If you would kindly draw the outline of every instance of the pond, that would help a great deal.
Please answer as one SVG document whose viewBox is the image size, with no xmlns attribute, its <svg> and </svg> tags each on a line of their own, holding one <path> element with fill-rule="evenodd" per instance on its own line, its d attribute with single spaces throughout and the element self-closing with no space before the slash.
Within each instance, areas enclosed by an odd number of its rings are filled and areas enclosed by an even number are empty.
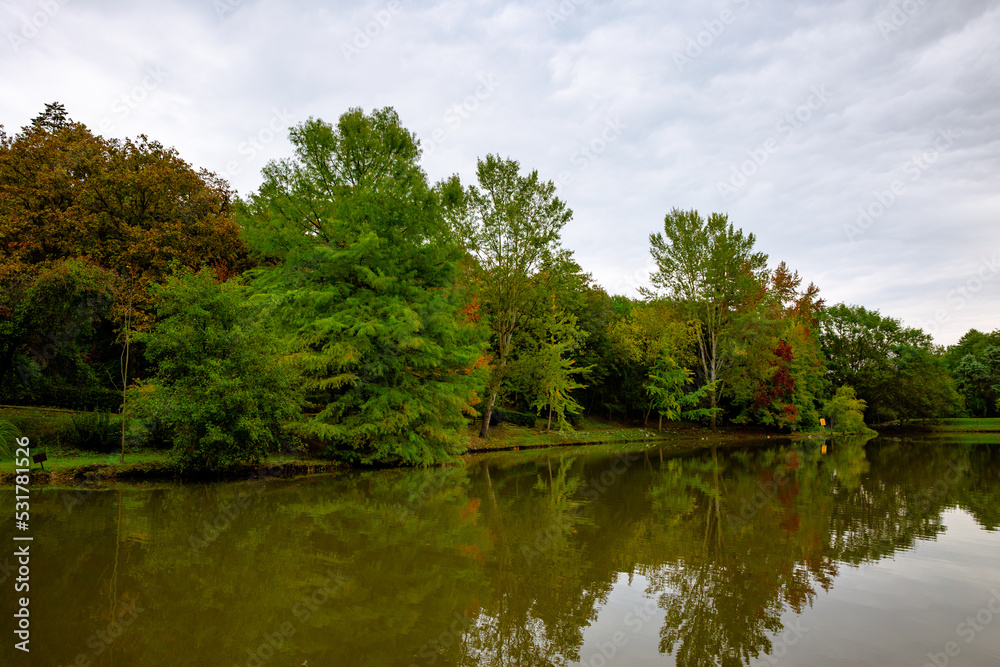
<svg viewBox="0 0 1000 667">
<path fill-rule="evenodd" d="M 123 666 L 532 665 L 938 665 L 1000 665 L 1000 443 L 985 440 L 778 441 L 711 447 L 663 443 L 500 453 L 470 457 L 463 467 L 359 472 L 294 479 L 267 478 L 209 485 L 161 485 L 83 489 L 34 489 L 32 507 L 31 654 L 14 652 L 9 629 L 0 656 L 2 664 Z M 9 560 L 0 569 L 8 629 L 14 596 Z M 13 490 L 2 490 L 3 506 L 13 509 Z"/>
</svg>

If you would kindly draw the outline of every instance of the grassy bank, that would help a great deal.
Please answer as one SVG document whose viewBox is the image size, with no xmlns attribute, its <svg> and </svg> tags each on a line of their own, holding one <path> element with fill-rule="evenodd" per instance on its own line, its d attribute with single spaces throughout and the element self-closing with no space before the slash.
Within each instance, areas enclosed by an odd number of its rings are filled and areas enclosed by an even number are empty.
<svg viewBox="0 0 1000 667">
<path fill-rule="evenodd" d="M 45 485 L 56 487 L 88 486 L 117 481 L 128 482 L 163 481 L 185 482 L 196 481 L 247 480 L 272 477 L 293 477 L 312 474 L 335 472 L 347 468 L 343 464 L 282 454 L 272 456 L 259 465 L 242 464 L 221 472 L 192 473 L 180 471 L 166 453 L 129 453 L 124 464 L 120 464 L 120 454 L 110 456 L 76 452 L 64 452 L 48 459 L 43 470 L 39 465 L 32 465 L 32 485 Z M 13 462 L 5 461 L 0 464 L 0 486 L 14 486 L 16 473 Z"/>
<path fill-rule="evenodd" d="M 0 406 L 0 418 L 13 422 L 31 440 L 33 452 L 44 451 L 48 457 L 43 474 L 38 465 L 33 465 L 34 483 L 70 485 L 106 480 L 181 479 L 237 479 L 253 475 L 255 470 L 279 471 L 283 474 L 307 474 L 344 469 L 343 465 L 301 454 L 274 454 L 260 467 L 242 466 L 220 475 L 184 475 L 173 465 L 168 452 L 127 447 L 124 465 L 120 463 L 120 451 L 104 454 L 80 451 L 74 446 L 73 411 Z M 506 423 L 492 428 L 486 441 L 478 437 L 478 428 L 470 426 L 464 438 L 468 453 L 507 451 L 551 447 L 671 441 L 695 444 L 701 441 L 726 442 L 774 437 L 789 437 L 762 429 L 726 427 L 716 432 L 698 424 L 668 422 L 660 432 L 653 421 L 647 426 L 612 423 L 599 419 L 584 418 L 577 430 L 545 432 L 542 420 L 533 428 Z M 945 435 L 1000 433 L 1000 419 L 950 419 L 933 422 L 912 422 L 911 426 Z M 0 484 L 13 485 L 14 463 L 9 457 L 0 462 Z M 822 433 L 798 434 L 792 437 L 827 437 Z M 131 441 L 140 439 L 133 431 Z M 130 431 L 142 428 L 137 423 Z"/>
<path fill-rule="evenodd" d="M 1000 433 L 1000 418 L 954 418 L 952 419 L 943 419 L 932 422 L 917 422 L 928 426 L 933 432 L 942 433 Z"/>
<path fill-rule="evenodd" d="M 142 440 L 144 433 L 140 421 L 130 422 L 126 437 L 125 463 L 121 464 L 121 451 L 102 453 L 81 450 L 76 447 L 77 430 L 72 419 L 82 413 L 59 409 L 0 406 L 0 418 L 10 421 L 30 440 L 32 453 L 44 452 L 48 458 L 43 465 L 31 464 L 33 484 L 64 486 L 115 481 L 226 479 L 248 479 L 255 474 L 294 475 L 333 471 L 345 468 L 342 464 L 303 455 L 273 454 L 260 466 L 242 465 L 221 473 L 190 474 L 180 471 L 171 459 L 169 452 L 139 448 L 134 444 Z M 0 485 L 13 486 L 16 466 L 12 458 L 7 456 L 0 459 Z"/>
<path fill-rule="evenodd" d="M 524 448 L 637 442 L 680 439 L 709 439 L 723 440 L 762 436 L 744 431 L 725 430 L 715 433 L 708 428 L 696 424 L 667 422 L 660 432 L 653 421 L 649 426 L 634 426 L 594 419 L 584 418 L 577 430 L 553 431 L 546 433 L 543 427 L 537 426 L 533 428 L 504 424 L 490 429 L 488 439 L 484 440 L 478 436 L 478 427 L 470 427 L 467 437 L 468 452 L 498 451 Z"/>
</svg>

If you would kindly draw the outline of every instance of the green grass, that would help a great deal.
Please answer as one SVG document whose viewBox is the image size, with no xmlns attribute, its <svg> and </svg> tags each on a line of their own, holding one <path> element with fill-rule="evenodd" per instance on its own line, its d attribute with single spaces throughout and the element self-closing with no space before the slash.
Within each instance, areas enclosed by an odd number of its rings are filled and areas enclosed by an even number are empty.
<svg viewBox="0 0 1000 667">
<path fill-rule="evenodd" d="M 76 412 L 67 410 L 38 408 L 26 408 L 7 406 L 0 406 L 0 418 L 10 421 L 20 430 L 23 436 L 29 437 L 33 448 L 37 447 L 58 450 L 71 441 L 74 433 L 72 419 Z"/>
<path fill-rule="evenodd" d="M 29 437 L 32 449 L 47 452 L 49 456 L 64 452 L 68 453 L 76 451 L 77 431 L 72 420 L 86 413 L 64 409 L 10 406 L 0 406 L 0 419 L 6 419 L 15 425 L 24 437 Z M 141 421 L 137 419 L 129 419 L 126 435 L 126 455 L 136 449 L 136 443 L 145 442 L 146 431 Z M 120 415 L 112 414 L 112 424 L 117 423 L 117 429 L 120 433 Z"/>
<path fill-rule="evenodd" d="M 98 454 L 86 452 L 76 452 L 72 451 L 55 453 L 47 451 L 48 460 L 44 462 L 44 468 L 46 472 L 57 472 L 79 467 L 101 465 L 118 466 L 121 458 L 120 453 L 106 454 Z M 165 463 L 170 460 L 166 452 L 137 452 L 135 453 L 126 453 L 125 462 L 126 466 L 153 463 Z M 0 462 L 0 474 L 14 472 L 16 467 L 14 461 L 9 459 Z M 40 465 L 31 463 L 32 470 L 36 471 L 40 470 Z M 32 447 L 33 453 L 39 453 L 36 449 Z"/>
<path fill-rule="evenodd" d="M 954 418 L 950 419 L 941 419 L 929 424 L 933 431 L 946 433 L 961 432 L 969 433 L 972 432 L 1000 432 L 1000 418 Z"/>
<path fill-rule="evenodd" d="M 718 436 L 724 434 L 713 434 L 710 429 L 695 425 L 665 422 L 663 431 L 658 431 L 653 420 L 648 427 L 634 426 L 625 426 L 619 423 L 609 423 L 601 419 L 584 418 L 577 430 L 567 429 L 561 433 L 555 430 L 549 433 L 544 432 L 545 422 L 540 418 L 535 428 L 530 428 L 507 424 L 491 428 L 488 439 L 484 441 L 478 437 L 478 426 L 468 428 L 468 447 L 471 452 L 483 449 L 500 449 L 504 448 L 558 446 L 577 444 L 590 444 L 645 441 L 683 437 L 707 437 L 713 435 Z"/>
</svg>

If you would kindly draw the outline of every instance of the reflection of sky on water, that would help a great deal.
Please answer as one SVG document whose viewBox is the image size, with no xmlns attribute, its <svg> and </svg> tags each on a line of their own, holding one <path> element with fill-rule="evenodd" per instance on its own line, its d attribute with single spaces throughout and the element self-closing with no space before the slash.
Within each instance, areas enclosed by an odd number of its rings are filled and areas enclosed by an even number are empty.
<svg viewBox="0 0 1000 667">
<path fill-rule="evenodd" d="M 659 631 L 663 623 L 664 614 L 645 592 L 650 582 L 641 575 L 634 575 L 630 578 L 626 573 L 620 573 L 613 587 L 606 603 L 600 611 L 596 621 L 584 633 L 580 655 L 581 661 L 573 664 L 589 667 L 597 667 L 602 664 L 601 658 L 609 654 L 611 658 L 606 664 L 639 665 L 675 665 L 673 657 L 658 654 Z"/>
<path fill-rule="evenodd" d="M 1000 608 L 1000 533 L 984 530 L 966 511 L 954 509 L 943 512 L 944 533 L 935 540 L 923 540 L 887 559 L 860 567 L 842 567 L 831 591 L 819 595 L 813 605 L 799 614 L 787 610 L 782 618 L 786 628 L 797 627 L 802 632 L 800 641 L 792 631 L 789 644 L 776 637 L 773 655 L 757 658 L 750 665 L 804 665 L 822 667 L 828 665 L 919 666 L 929 661 L 928 653 L 944 652 L 948 642 L 956 642 L 959 653 L 949 660 L 958 665 L 991 665 L 1000 662 L 1000 613 L 982 613 L 992 601 L 994 609 Z M 659 634 L 663 619 L 663 610 L 655 610 L 648 623 L 636 623 L 642 610 L 648 607 L 647 578 L 621 573 L 596 620 L 585 632 L 578 665 L 585 667 L 604 665 L 676 665 L 675 656 L 658 654 Z M 981 618 L 994 617 L 978 631 L 964 621 L 981 613 Z M 613 657 L 605 663 L 601 658 L 609 653 Z"/>
<path fill-rule="evenodd" d="M 780 665 L 923 665 L 952 640 L 960 654 L 950 666 L 1000 664 L 1000 618 L 966 644 L 956 629 L 965 617 L 986 608 L 992 587 L 1000 588 L 1000 448 L 883 440 L 837 442 L 824 452 L 818 443 L 786 441 L 713 448 L 580 448 L 471 457 L 466 466 L 420 470 L 364 472 L 271 482 L 247 507 L 233 511 L 247 482 L 97 489 L 67 510 L 67 489 L 41 489 L 32 502 L 34 536 L 32 614 L 38 645 L 34 665 L 72 664 L 82 654 L 93 667 L 254 664 L 251 653 L 270 652 L 277 628 L 293 630 L 266 665 L 461 665 L 465 667 L 647 665 L 709 666 Z M 100 656 L 87 642 L 131 599 L 140 602 L 142 614 Z M 347 582 L 313 598 L 336 572 Z M 0 647 L 0 664 L 10 664 L 11 645 Z M 11 505 L 13 490 L 0 488 L 0 504 Z M 954 461 L 958 474 L 944 477 Z"/>
</svg>

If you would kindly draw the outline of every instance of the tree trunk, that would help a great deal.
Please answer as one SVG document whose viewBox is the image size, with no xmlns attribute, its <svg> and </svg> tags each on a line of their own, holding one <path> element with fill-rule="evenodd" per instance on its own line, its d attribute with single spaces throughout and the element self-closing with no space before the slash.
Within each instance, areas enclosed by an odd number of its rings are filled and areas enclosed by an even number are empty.
<svg viewBox="0 0 1000 667">
<path fill-rule="evenodd" d="M 658 431 L 662 432 L 662 421 L 663 417 L 662 412 L 659 416 Z"/>
<path fill-rule="evenodd" d="M 717 414 L 715 410 L 717 407 L 717 393 L 714 388 L 711 392 L 711 406 L 713 410 L 711 417 L 711 428 L 713 432 L 717 432 Z"/>
<path fill-rule="evenodd" d="M 552 414 L 552 407 L 550 404 L 548 414 L 548 422 L 546 431 L 548 434 L 551 430 Z"/>
<path fill-rule="evenodd" d="M 483 423 L 479 434 L 481 438 L 488 439 L 488 433 L 490 420 L 497 395 L 496 390 L 490 394 L 486 409 L 483 415 Z"/>
<path fill-rule="evenodd" d="M 133 294 L 130 287 L 128 306 L 124 317 L 125 339 L 123 355 L 124 359 L 122 370 L 123 388 L 123 401 L 121 414 L 122 418 L 121 451 L 120 463 L 124 465 L 125 457 L 125 441 L 127 422 L 127 412 L 126 407 L 128 367 L 129 363 L 130 341 L 130 321 L 132 312 Z"/>
<path fill-rule="evenodd" d="M 128 333 L 126 333 L 125 356 L 123 374 L 123 393 L 122 416 L 121 455 L 120 463 L 124 465 L 125 457 L 125 442 L 127 418 L 126 410 L 127 382 L 129 358 L 129 348 Z"/>
</svg>

